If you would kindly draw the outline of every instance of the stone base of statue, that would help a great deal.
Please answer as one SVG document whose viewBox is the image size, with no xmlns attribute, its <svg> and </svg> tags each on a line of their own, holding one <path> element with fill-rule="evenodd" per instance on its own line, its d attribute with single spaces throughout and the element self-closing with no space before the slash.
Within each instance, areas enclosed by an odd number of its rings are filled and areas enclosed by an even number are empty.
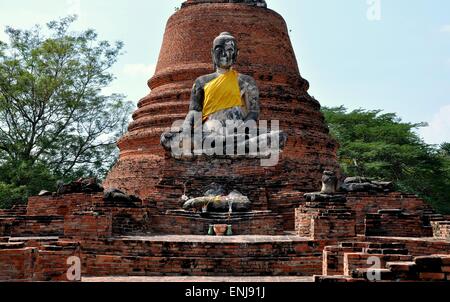
<svg viewBox="0 0 450 302">
<path fill-rule="evenodd" d="M 170 210 L 153 217 L 154 226 L 152 229 L 153 234 L 158 234 L 162 235 L 166 234 L 189 235 L 204 235 L 208 234 L 210 226 L 217 225 L 230 225 L 234 234 L 242 236 L 249 235 L 285 235 L 283 220 L 283 216 L 268 210 L 264 211 L 253 211 L 228 213 L 206 212 L 207 213 L 182 210 Z"/>
</svg>

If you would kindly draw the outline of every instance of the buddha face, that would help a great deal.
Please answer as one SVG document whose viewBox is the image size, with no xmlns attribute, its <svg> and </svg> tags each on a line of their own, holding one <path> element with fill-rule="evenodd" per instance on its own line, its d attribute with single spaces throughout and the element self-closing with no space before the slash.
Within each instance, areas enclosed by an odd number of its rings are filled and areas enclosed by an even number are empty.
<svg viewBox="0 0 450 302">
<path fill-rule="evenodd" d="M 212 51 L 213 59 L 216 66 L 223 69 L 229 69 L 236 63 L 238 52 L 236 41 L 231 37 L 224 37 L 217 40 Z"/>
</svg>

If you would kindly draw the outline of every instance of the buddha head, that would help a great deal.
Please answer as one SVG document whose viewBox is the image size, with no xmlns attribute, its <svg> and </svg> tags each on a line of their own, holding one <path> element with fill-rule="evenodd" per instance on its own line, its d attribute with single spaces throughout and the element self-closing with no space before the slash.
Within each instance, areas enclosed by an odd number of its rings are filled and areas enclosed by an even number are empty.
<svg viewBox="0 0 450 302">
<path fill-rule="evenodd" d="M 217 37 L 215 39 L 213 43 L 212 55 L 215 68 L 219 68 L 229 70 L 236 62 L 239 51 L 237 45 L 236 39 L 228 32 L 223 32 Z"/>
</svg>

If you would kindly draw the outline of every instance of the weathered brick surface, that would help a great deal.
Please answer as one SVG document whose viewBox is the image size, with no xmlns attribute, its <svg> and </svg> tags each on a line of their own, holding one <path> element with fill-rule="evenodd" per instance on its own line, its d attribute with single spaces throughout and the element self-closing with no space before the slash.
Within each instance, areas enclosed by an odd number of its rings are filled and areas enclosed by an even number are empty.
<svg viewBox="0 0 450 302">
<path fill-rule="evenodd" d="M 157 214 L 154 210 L 140 207 L 138 208 L 114 207 L 98 207 L 99 210 L 105 213 L 109 213 L 112 218 L 112 231 L 113 235 L 123 235 L 140 234 L 144 234 L 152 231 L 152 217 Z"/>
<path fill-rule="evenodd" d="M 365 226 L 365 219 L 367 214 L 372 213 L 378 213 L 379 210 L 388 209 L 400 209 L 410 214 L 424 215 L 425 219 L 435 214 L 429 205 L 423 200 L 414 195 L 408 194 L 404 194 L 397 192 L 390 193 L 351 193 L 347 194 L 347 205 L 356 212 L 357 230 L 358 234 L 364 234 Z M 411 235 L 415 234 L 412 230 Z"/>
<path fill-rule="evenodd" d="M 434 237 L 437 238 L 450 240 L 450 221 L 438 221 L 436 222 L 432 222 L 433 234 Z"/>
<path fill-rule="evenodd" d="M 367 241 L 373 241 L 383 243 L 399 243 L 404 244 L 405 248 L 409 251 L 411 255 L 418 256 L 425 256 L 433 254 L 450 254 L 450 241 L 445 239 L 423 238 L 415 238 L 393 237 L 367 237 Z"/>
<path fill-rule="evenodd" d="M 344 264 L 343 262 L 344 258 L 344 254 L 348 253 L 363 252 L 364 248 L 368 247 L 368 243 L 353 243 L 350 245 L 342 246 L 342 244 L 338 246 L 326 246 L 323 252 L 323 267 L 322 274 L 326 276 L 343 275 L 343 268 Z"/>
<path fill-rule="evenodd" d="M 112 216 L 110 213 L 92 212 L 76 212 L 71 215 L 67 215 L 65 219 L 64 226 L 64 237 L 71 238 L 107 238 L 112 236 Z"/>
<path fill-rule="evenodd" d="M 202 218 L 200 214 L 191 214 L 181 211 L 175 211 L 162 215 L 156 215 L 151 218 L 151 231 L 155 234 L 167 234 L 190 235 L 204 235 L 208 234 L 209 226 L 216 224 L 225 224 L 232 225 L 234 235 L 284 235 L 283 216 L 274 214 L 268 211 L 245 213 L 235 213 L 229 219 L 226 214 L 221 215 L 217 214 L 212 214 L 207 218 Z"/>
<path fill-rule="evenodd" d="M 102 193 L 90 195 L 92 194 L 78 194 L 72 194 L 56 196 L 34 197 L 30 197 L 28 201 L 27 214 L 29 216 L 65 216 L 78 210 L 79 211 L 87 210 L 103 203 L 103 195 Z"/>
<path fill-rule="evenodd" d="M 173 237 L 160 238 L 156 237 L 142 238 L 136 238 L 102 241 L 82 241 L 83 252 L 84 274 L 94 276 L 123 275 L 146 276 L 187 275 L 208 276 L 262 276 L 266 275 L 277 276 L 287 276 L 292 275 L 303 276 L 312 275 L 320 273 L 322 264 L 322 251 L 325 243 L 315 241 L 285 237 L 259 240 L 255 237 L 247 239 L 243 238 L 238 239 L 228 238 L 221 240 L 214 237 L 210 239 L 199 237 L 195 240 L 183 239 L 183 236 Z"/>
<path fill-rule="evenodd" d="M 417 257 L 411 260 L 401 261 L 386 261 L 386 269 L 369 269 L 373 272 L 378 272 L 380 276 L 379 282 L 388 281 L 402 281 L 407 282 L 416 281 L 425 282 L 429 281 L 440 282 L 446 282 L 450 281 L 449 265 L 450 263 L 450 256 L 446 255 L 429 255 L 431 256 Z M 353 269 L 347 269 L 347 275 L 335 276 L 315 276 L 315 282 L 366 282 L 368 279 L 368 272 L 369 268 L 357 267 L 364 265 L 363 260 L 360 264 L 359 261 L 366 256 L 364 255 L 352 254 L 346 254 L 346 257 Z M 390 258 L 395 259 L 395 256 L 382 256 L 386 259 Z"/>
<path fill-rule="evenodd" d="M 27 207 L 26 205 L 16 205 L 9 209 L 0 209 L 0 217 L 5 216 L 17 216 L 26 215 Z"/>
<path fill-rule="evenodd" d="M 295 213 L 296 217 L 296 231 L 297 235 L 312 238 L 318 240 L 336 240 L 344 238 L 352 238 L 356 236 L 356 224 L 355 213 L 346 204 L 346 200 L 337 202 L 323 201 L 311 201 L 302 203 Z"/>
<path fill-rule="evenodd" d="M 67 271 L 70 267 L 67 263 L 68 258 L 74 256 L 81 258 L 79 244 L 75 243 L 64 242 L 56 243 L 52 245 L 45 245 L 38 247 L 26 247 L 25 242 L 17 242 L 15 243 L 6 243 L 0 244 L 0 281 L 6 281 L 10 282 L 19 281 L 67 281 Z"/>
<path fill-rule="evenodd" d="M 361 242 L 354 241 L 356 242 L 344 242 L 331 246 L 326 246 L 324 250 L 323 261 L 323 270 L 322 274 L 326 276 L 333 276 L 346 275 L 350 271 L 349 266 L 351 269 L 358 268 L 364 268 L 368 267 L 367 260 L 370 256 L 360 256 L 363 255 L 375 255 L 373 256 L 384 255 L 388 256 L 409 255 L 408 251 L 403 243 L 387 243 Z M 360 267 L 351 264 L 353 260 L 349 261 L 345 265 L 345 254 L 358 255 L 354 257 L 350 256 L 362 262 L 367 261 Z M 400 258 L 384 258 L 380 257 L 383 267 L 387 260 L 400 259 Z M 408 258 L 401 258 L 403 260 Z M 345 266 L 347 266 L 347 271 L 345 267 Z"/>
<path fill-rule="evenodd" d="M 35 266 L 34 277 L 33 281 L 68 281 L 67 276 L 67 272 L 70 266 L 67 262 L 68 258 L 75 256 L 81 259 L 81 251 L 78 243 L 69 243 L 59 243 L 52 245 L 47 245 L 40 248 Z"/>
<path fill-rule="evenodd" d="M 0 246 L 0 281 L 32 281 L 33 277 L 34 264 L 36 260 L 37 256 L 37 249 L 33 248 L 8 248 Z"/>
<path fill-rule="evenodd" d="M 62 216 L 15 216 L 17 217 L 0 218 L 0 234 L 3 234 L 5 236 L 30 236 L 34 235 L 43 236 L 58 236 L 63 235 L 63 229 L 64 221 Z"/>
<path fill-rule="evenodd" d="M 433 237 L 432 226 L 425 226 L 421 215 L 405 213 L 403 210 L 382 210 L 377 214 L 367 214 L 365 222 L 365 235 L 370 236 L 408 237 Z"/>
</svg>

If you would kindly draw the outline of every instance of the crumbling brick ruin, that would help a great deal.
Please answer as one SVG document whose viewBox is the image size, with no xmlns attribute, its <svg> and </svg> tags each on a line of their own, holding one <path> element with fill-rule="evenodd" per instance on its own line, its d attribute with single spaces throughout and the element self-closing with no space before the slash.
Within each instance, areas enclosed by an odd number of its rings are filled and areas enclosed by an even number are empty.
<svg viewBox="0 0 450 302">
<path fill-rule="evenodd" d="M 119 161 L 109 174 L 103 185 L 109 192 L 65 191 L 29 198 L 28 205 L 0 211 L 0 281 L 76 281 L 68 273 L 74 256 L 81 260 L 81 276 L 309 276 L 317 282 L 374 281 L 406 281 L 450 281 L 450 218 L 438 214 L 420 198 L 374 185 L 349 184 L 350 189 L 324 193 L 310 193 L 320 190 L 322 174 L 326 169 L 340 174 L 336 154 L 338 146 L 330 136 L 318 102 L 308 94 L 309 83 L 301 77 L 286 25 L 282 17 L 266 7 L 265 1 L 219 1 L 189 0 L 169 19 L 155 75 L 148 82 L 151 92 L 139 102 L 128 132 L 118 143 L 121 152 Z M 197 158 L 190 160 L 173 159 L 166 154 L 160 144 L 160 135 L 176 120 L 184 117 L 188 109 L 191 90 L 195 77 L 212 72 L 211 41 L 224 30 L 234 34 L 240 45 L 240 55 L 236 69 L 255 78 L 261 93 L 262 120 L 279 120 L 281 129 L 289 135 L 289 141 L 275 167 L 261 167 L 258 159 Z M 182 210 L 182 196 L 201 196 L 203 189 L 212 183 L 217 183 L 229 189 L 237 189 L 251 200 L 252 208 L 248 212 L 208 213 Z M 233 236 L 212 236 L 213 225 L 231 225 Z M 374 258 L 380 266 L 374 268 Z"/>
</svg>

